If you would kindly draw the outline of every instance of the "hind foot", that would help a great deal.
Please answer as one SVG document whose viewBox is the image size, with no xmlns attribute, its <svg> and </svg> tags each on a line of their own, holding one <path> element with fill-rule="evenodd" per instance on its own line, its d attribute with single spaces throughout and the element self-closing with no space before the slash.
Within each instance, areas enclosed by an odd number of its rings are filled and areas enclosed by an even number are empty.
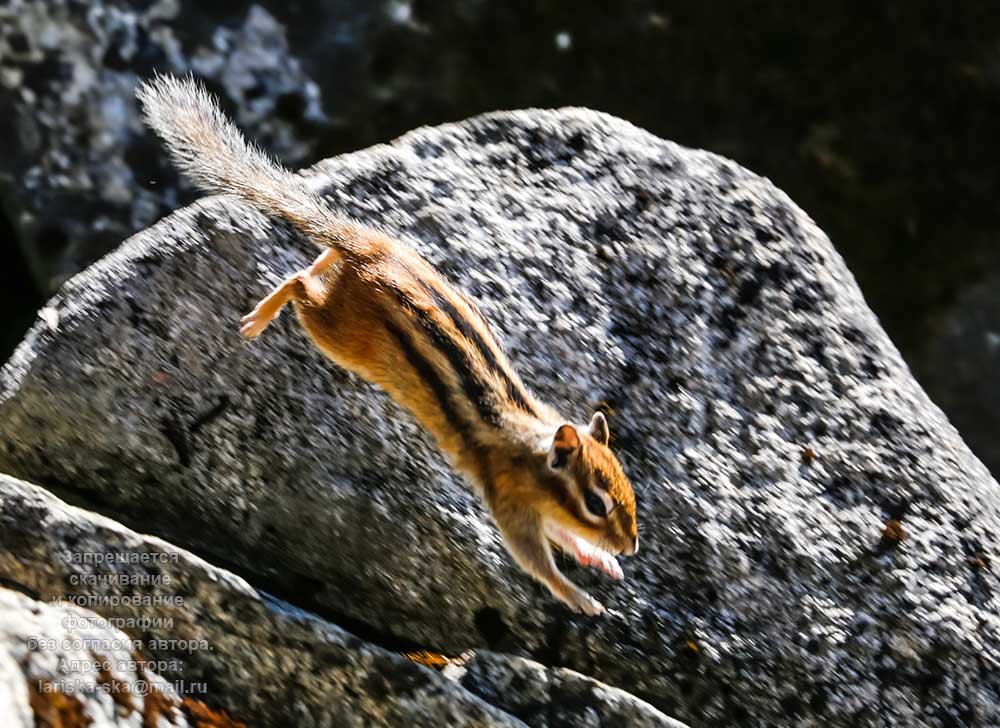
<svg viewBox="0 0 1000 728">
<path fill-rule="evenodd" d="M 259 336 L 280 313 L 285 304 L 294 299 L 304 303 L 320 305 L 326 296 L 326 287 L 325 276 L 328 269 L 339 260 L 339 253 L 330 247 L 319 255 L 310 267 L 290 276 L 265 298 L 260 301 L 252 311 L 241 319 L 240 333 L 246 340 L 251 340 Z"/>
<path fill-rule="evenodd" d="M 277 316 L 277 312 L 268 315 L 256 308 L 245 316 L 240 319 L 240 334 L 247 340 L 252 340 L 258 337 Z"/>
<path fill-rule="evenodd" d="M 285 304 L 296 297 L 297 289 L 301 284 L 300 278 L 301 274 L 294 274 L 287 279 L 266 297 L 257 304 L 254 309 L 240 320 L 241 325 L 240 332 L 245 339 L 251 340 L 259 336 L 278 315 Z"/>
</svg>

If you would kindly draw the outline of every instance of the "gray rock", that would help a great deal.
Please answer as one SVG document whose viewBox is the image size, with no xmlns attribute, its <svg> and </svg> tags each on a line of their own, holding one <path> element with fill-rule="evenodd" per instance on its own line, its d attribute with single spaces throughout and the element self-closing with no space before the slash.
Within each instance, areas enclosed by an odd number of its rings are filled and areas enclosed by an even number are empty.
<svg viewBox="0 0 1000 728">
<path fill-rule="evenodd" d="M 138 81 L 156 72 L 197 73 L 233 108 L 241 124 L 258 136 L 271 152 L 294 164 L 307 159 L 325 121 L 317 88 L 288 49 L 284 28 L 261 7 L 251 4 L 219 25 L 204 4 L 164 0 L 129 4 L 112 0 L 81 3 L 46 0 L 13 0 L 0 6 L 0 131 L 10 142 L 0 168 L 0 188 L 15 236 L 42 290 L 49 290 L 127 236 L 148 225 L 189 197 L 190 191 L 166 165 L 157 165 L 150 140 L 145 134 L 134 95 Z"/>
<path fill-rule="evenodd" d="M 0 699 L 17 720 L 4 725 L 35 725 L 31 716 L 50 707 L 68 704 L 105 726 L 122 719 L 171 706 L 178 727 L 187 725 L 180 692 L 224 706 L 233 715 L 252 724 L 337 725 L 400 725 L 523 725 L 518 718 L 533 726 L 629 725 L 685 728 L 635 697 L 569 670 L 548 668 L 525 659 L 484 651 L 447 665 L 444 678 L 401 657 L 391 655 L 322 620 L 249 587 L 243 580 L 159 539 L 134 533 L 112 520 L 68 505 L 40 488 L 0 474 L 0 578 L 47 604 L 0 587 Z M 62 639 L 86 640 L 91 652 L 81 645 L 64 649 Z M 147 706 L 142 695 L 147 685 L 159 695 Z M 157 666 L 172 682 L 161 678 L 152 668 Z M 288 686 L 296 686 L 293 700 L 287 697 Z"/>
<path fill-rule="evenodd" d="M 160 539 L 135 533 L 112 520 L 69 506 L 38 487 L 0 475 L 0 577 L 41 599 L 89 608 L 130 634 L 135 653 L 159 668 L 180 693 L 224 707 L 231 715 L 252 725 L 334 726 L 387 725 L 515 726 L 520 724 L 429 669 L 366 642 L 332 624 L 250 587 L 244 580 Z"/>
<path fill-rule="evenodd" d="M 119 636 L 113 647 L 128 639 L 125 651 L 105 657 L 116 664 L 145 659 L 181 694 L 226 708 L 229 714 L 252 725 L 339 726 L 381 725 L 450 726 L 517 726 L 520 722 L 496 710 L 435 672 L 368 643 L 319 618 L 253 589 L 243 580 L 157 538 L 140 535 L 107 518 L 66 505 L 43 489 L 0 475 L 0 578 L 47 602 L 67 603 L 89 630 L 89 619 L 102 623 L 94 631 Z M 4 642 L 6 624 L 0 622 L 0 666 L 5 651 L 24 663 L 18 651 Z M 47 664 L 63 656 L 42 643 L 35 661 Z M 15 618 L 18 635 L 27 634 Z M 81 676 L 72 674 L 65 679 L 71 683 Z M 138 675 L 120 677 L 129 682 Z"/>
<path fill-rule="evenodd" d="M 108 728 L 114 726 L 169 725 L 175 728 L 187 728 L 194 725 L 172 685 L 161 678 L 133 653 L 129 637 L 92 612 L 69 606 L 44 604 L 0 586 L 0 715 L 6 728 L 34 728 L 38 726 Z M 233 724 L 219 722 L 220 726 L 236 728 Z"/>
<path fill-rule="evenodd" d="M 511 564 L 483 510 L 408 417 L 381 393 L 324 362 L 287 316 L 254 347 L 239 342 L 235 321 L 273 284 L 313 253 L 286 230 L 227 198 L 211 198 L 165 219 L 65 286 L 0 375 L 0 469 L 72 489 L 106 512 L 227 564 L 257 585 L 292 598 L 298 605 L 349 618 L 450 654 L 483 645 L 569 668 L 629 691 L 692 726 L 721 724 L 827 726 L 996 724 L 1000 719 L 997 580 L 989 565 L 997 549 L 998 486 L 915 382 L 868 308 L 842 260 L 810 219 L 770 183 L 717 156 L 678 147 L 606 115 L 573 109 L 491 114 L 454 125 L 415 131 L 394 143 L 320 163 L 309 176 L 335 206 L 405 238 L 480 302 L 529 384 L 573 418 L 583 417 L 601 403 L 611 412 L 614 441 L 638 487 L 642 549 L 618 585 L 565 566 L 612 609 L 599 621 L 571 616 Z"/>
<path fill-rule="evenodd" d="M 659 728 L 687 728 L 684 724 L 671 719 L 631 694 L 565 668 L 551 668 L 530 660 L 479 650 L 463 661 L 450 664 L 444 670 L 445 675 L 460 682 L 465 688 L 523 720 L 533 728 L 592 728 L 625 726 Z"/>
</svg>

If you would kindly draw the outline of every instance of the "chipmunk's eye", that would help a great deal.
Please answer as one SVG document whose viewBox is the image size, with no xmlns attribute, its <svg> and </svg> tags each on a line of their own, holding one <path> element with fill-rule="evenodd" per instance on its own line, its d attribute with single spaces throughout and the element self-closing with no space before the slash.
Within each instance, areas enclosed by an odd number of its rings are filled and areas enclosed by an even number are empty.
<svg viewBox="0 0 1000 728">
<path fill-rule="evenodd" d="M 592 514 L 598 517 L 605 517 L 607 513 L 607 510 L 603 499 L 593 491 L 587 490 L 584 494 L 584 499 L 586 507 Z"/>
</svg>

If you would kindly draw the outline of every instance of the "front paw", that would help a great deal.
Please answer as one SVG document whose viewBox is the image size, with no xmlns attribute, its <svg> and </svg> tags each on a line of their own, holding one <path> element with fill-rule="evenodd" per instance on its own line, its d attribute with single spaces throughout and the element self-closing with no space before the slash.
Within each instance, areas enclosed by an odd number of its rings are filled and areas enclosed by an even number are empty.
<svg viewBox="0 0 1000 728">
<path fill-rule="evenodd" d="M 605 607 L 598 601 L 582 590 L 578 590 L 569 594 L 563 598 L 564 603 L 571 609 L 576 612 L 582 613 L 588 616 L 598 616 L 604 613 Z"/>
<path fill-rule="evenodd" d="M 620 580 L 624 579 L 624 574 L 614 555 L 604 551 L 596 550 L 589 553 L 576 555 L 580 565 L 588 566 L 596 569 L 604 573 L 613 579 Z"/>
<path fill-rule="evenodd" d="M 587 542 L 582 539 L 576 538 L 573 542 L 573 555 L 579 564 L 599 570 L 615 580 L 622 580 L 624 576 L 623 572 L 614 555 Z"/>
</svg>

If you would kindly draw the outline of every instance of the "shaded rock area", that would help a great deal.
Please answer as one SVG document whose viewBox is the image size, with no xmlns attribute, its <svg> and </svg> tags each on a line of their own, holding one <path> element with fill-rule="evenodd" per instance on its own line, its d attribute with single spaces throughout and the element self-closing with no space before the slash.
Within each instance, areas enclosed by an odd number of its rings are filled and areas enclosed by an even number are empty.
<svg viewBox="0 0 1000 728">
<path fill-rule="evenodd" d="M 223 99 L 228 111 L 271 151 L 292 164 L 311 158 L 315 134 L 310 125 L 324 122 L 317 89 L 288 48 L 284 27 L 260 6 L 250 5 L 220 21 L 209 4 L 162 0 L 150 2 L 15 0 L 0 6 L 0 133 L 9 143 L 0 170 L 0 205 L 39 288 L 46 292 L 127 237 L 191 198 L 190 190 L 162 160 L 145 132 L 133 94 L 138 81 L 155 73 L 196 74 Z"/>
<path fill-rule="evenodd" d="M 622 689 L 688 725 L 911 726 L 994 725 L 1000 718 L 996 553 L 999 497 L 996 483 L 914 381 L 828 240 L 809 218 L 769 182 L 720 157 L 679 147 L 604 114 L 572 109 L 493 114 L 408 134 L 393 144 L 329 160 L 309 170 L 308 179 L 338 208 L 405 238 L 476 299 L 535 391 L 577 420 L 601 406 L 610 415 L 613 440 L 637 486 L 642 551 L 624 563 L 626 582 L 617 585 L 563 565 L 611 609 L 599 620 L 570 615 L 511 564 L 483 510 L 410 419 L 382 394 L 322 360 L 287 315 L 252 347 L 240 342 L 235 323 L 269 288 L 315 252 L 280 226 L 227 198 L 207 199 L 164 219 L 67 284 L 0 374 L 0 469 L 66 491 L 133 527 L 157 534 L 224 565 L 295 605 L 445 654 L 486 647 L 567 668 Z"/>
<path fill-rule="evenodd" d="M 448 726 L 513 726 L 521 724 L 432 671 L 368 643 L 327 622 L 253 589 L 243 580 L 161 540 L 135 533 L 110 520 L 67 505 L 40 488 L 0 475 L 0 582 L 14 585 L 41 600 L 85 604 L 130 634 L 104 627 L 83 635 L 97 645 L 126 643 L 124 651 L 109 655 L 64 654 L 41 639 L 61 637 L 49 623 L 68 613 L 83 621 L 100 619 L 94 613 L 70 607 L 57 610 L 0 589 L 0 614 L 7 616 L 7 602 L 13 602 L 8 620 L 0 620 L 0 661 L 11 655 L 30 681 L 56 681 L 50 664 L 64 658 L 88 666 L 94 661 L 115 665 L 149 661 L 171 680 L 163 694 L 179 705 L 173 686 L 193 699 L 209 700 L 250 725 L 341 726 L 381 725 Z M 110 726 L 116 705 L 142 711 L 141 703 L 133 703 L 125 691 L 102 696 L 94 708 L 53 693 L 51 705 L 66 704 L 66 710 L 106 710 Z M 80 680 L 132 683 L 146 672 L 125 675 L 85 672 L 61 676 L 69 684 L 78 685 Z M 25 657 L 22 646 L 34 636 L 39 645 Z M 35 716 L 51 703 L 32 698 Z"/>
<path fill-rule="evenodd" d="M 534 728 L 567 728 L 631 726 L 657 728 L 686 728 L 683 724 L 668 717 L 625 691 L 611 687 L 573 671 L 562 668 L 550 668 L 533 661 L 480 650 L 464 662 L 457 662 L 445 668 L 446 675 L 492 704 L 499 705 Z"/>
</svg>

